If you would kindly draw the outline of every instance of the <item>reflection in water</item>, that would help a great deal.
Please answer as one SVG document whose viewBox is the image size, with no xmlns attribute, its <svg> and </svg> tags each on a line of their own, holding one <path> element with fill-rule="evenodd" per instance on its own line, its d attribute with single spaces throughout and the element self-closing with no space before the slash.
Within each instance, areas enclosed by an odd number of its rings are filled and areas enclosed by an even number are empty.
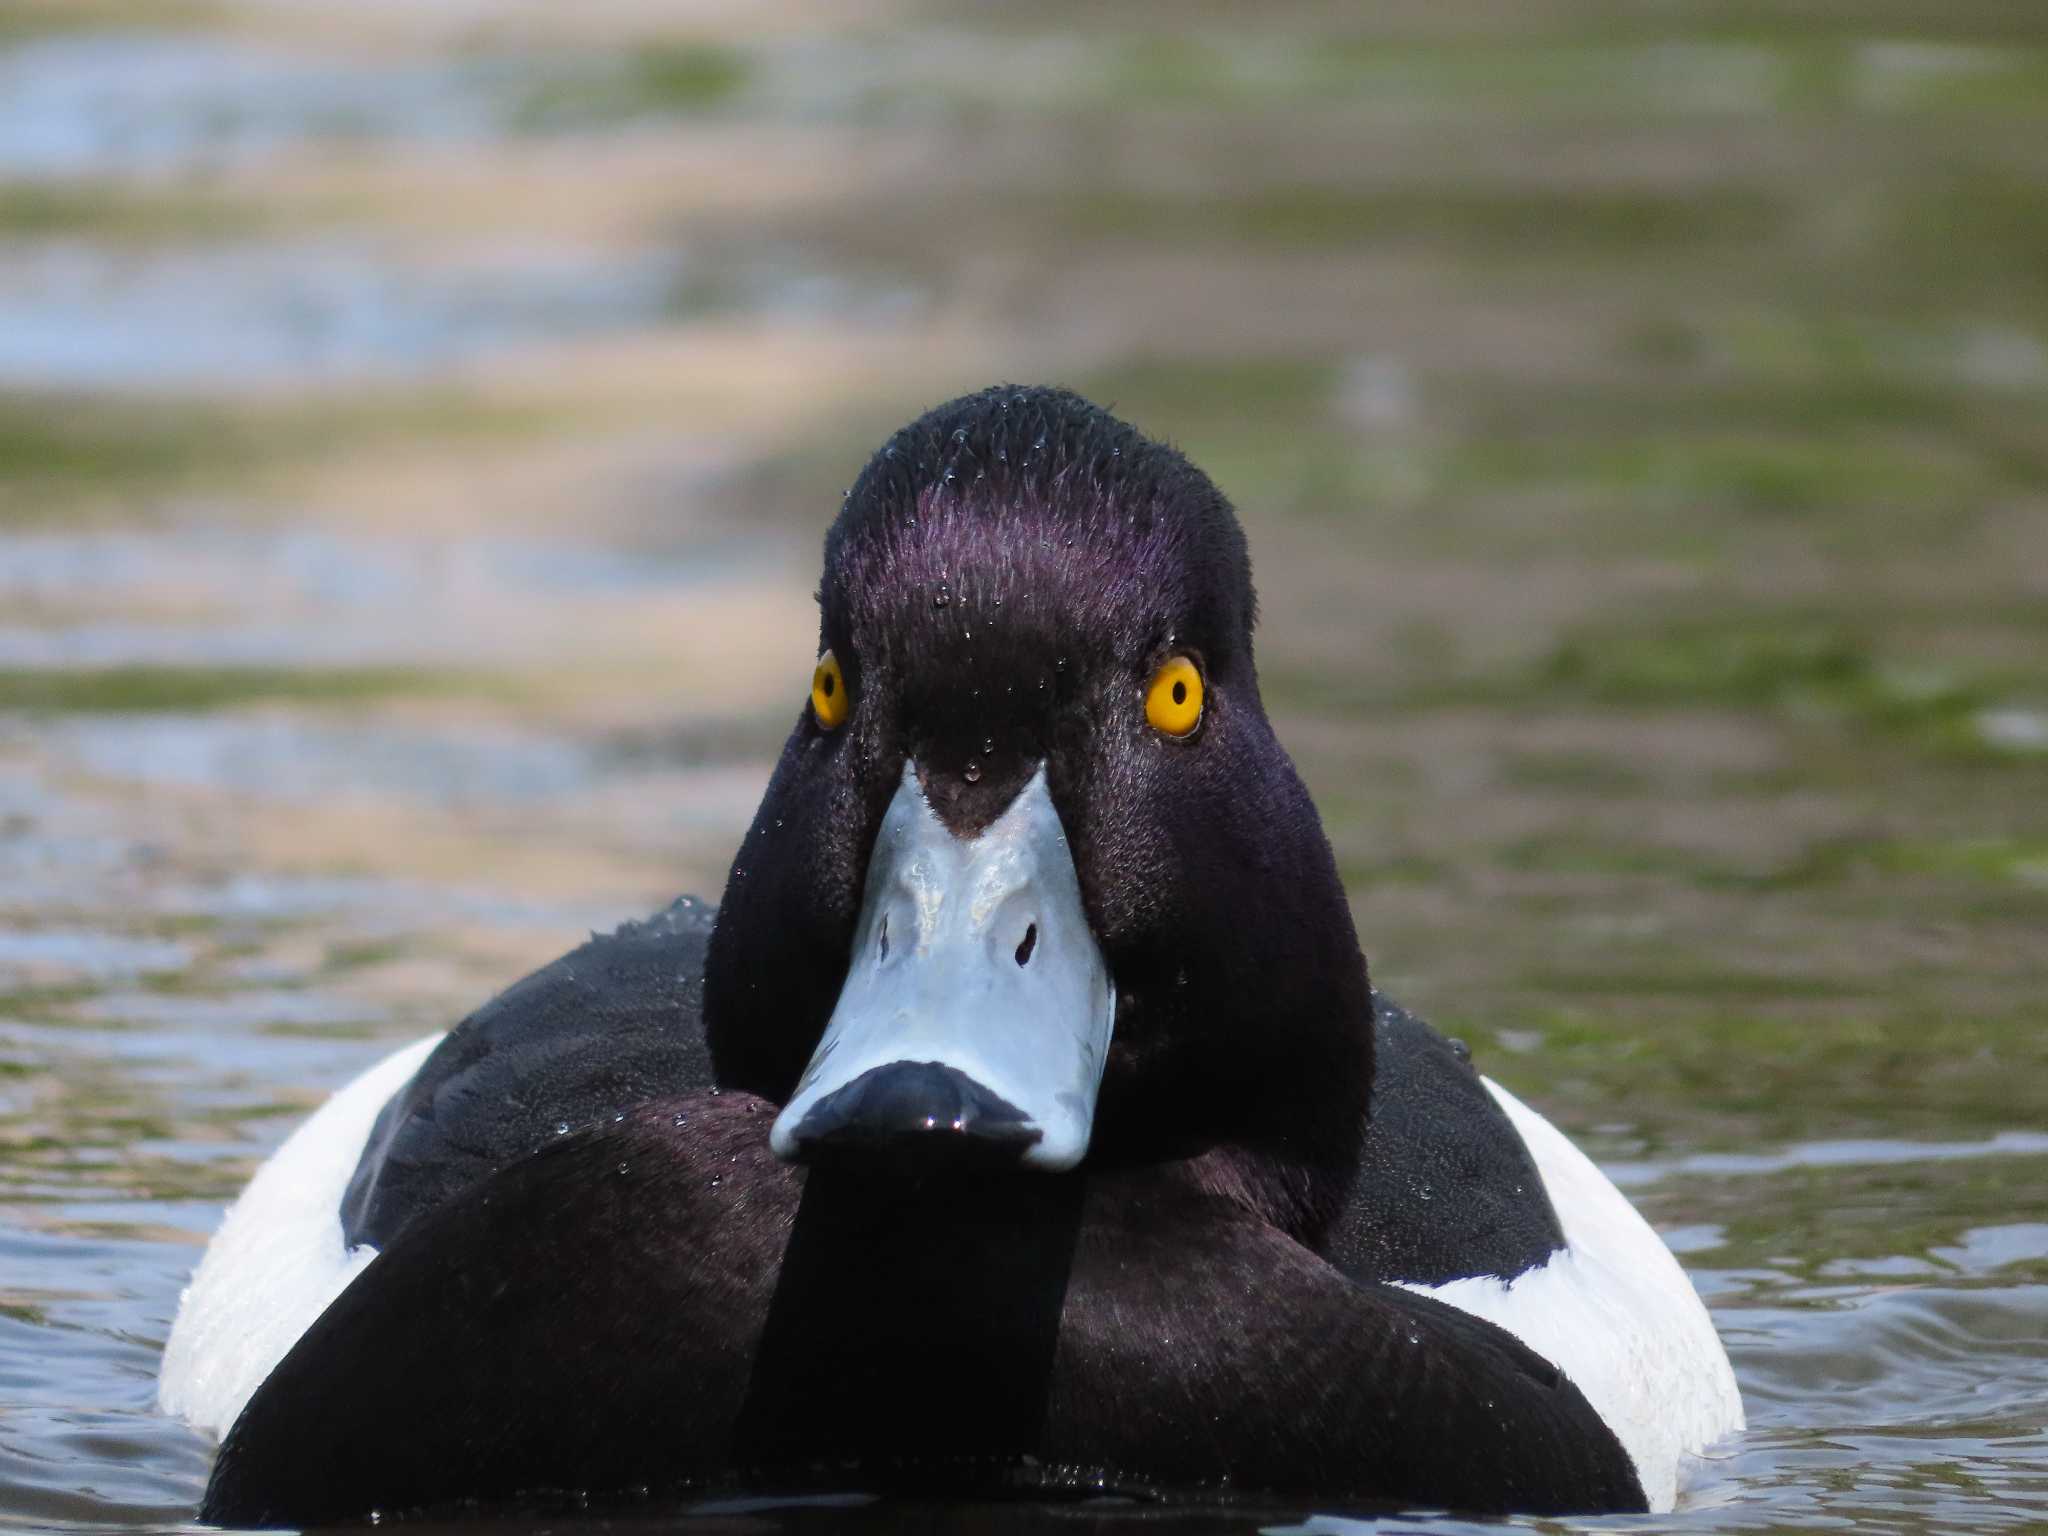
<svg viewBox="0 0 2048 1536">
<path fill-rule="evenodd" d="M 32 40 L 0 53 L 0 175 L 47 177 L 179 173 L 226 168 L 324 139 L 384 138 L 423 142 L 476 140 L 491 130 L 518 75 L 491 67 L 334 60 L 226 38 L 159 33 L 108 33 Z"/>
<path fill-rule="evenodd" d="M 2048 1156 L 2048 1133 L 2010 1130 L 1982 1141 L 1926 1143 L 1871 1140 L 1813 1143 L 1762 1154 L 1702 1153 L 1669 1163 L 1611 1162 L 1605 1165 L 1611 1178 L 1624 1188 L 1641 1188 L 1680 1173 L 1728 1178 L 1779 1173 L 1792 1169 L 1926 1163 L 1994 1156 Z"/>
<path fill-rule="evenodd" d="M 251 386 L 342 381 L 464 363 L 519 345 L 619 329 L 657 317 L 681 276 L 674 258 L 653 255 L 630 258 L 534 249 L 444 253 L 429 260 L 355 244 L 241 245 L 118 255 L 70 242 L 0 251 L 0 385 L 91 387 Z"/>
</svg>

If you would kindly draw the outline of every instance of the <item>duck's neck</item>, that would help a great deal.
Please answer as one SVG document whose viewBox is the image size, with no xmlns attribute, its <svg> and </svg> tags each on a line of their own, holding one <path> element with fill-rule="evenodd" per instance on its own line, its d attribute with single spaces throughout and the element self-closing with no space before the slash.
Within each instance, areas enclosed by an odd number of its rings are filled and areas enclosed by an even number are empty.
<svg viewBox="0 0 2048 1536">
<path fill-rule="evenodd" d="M 1353 948 L 1349 965 L 1333 966 L 1309 989 L 1318 1013 L 1236 1020 L 1216 1032 L 1223 1050 L 1168 1054 L 1147 1063 L 1147 1070 L 1108 1084 L 1091 1164 L 1100 1167 L 1173 1166 L 1205 1193 L 1234 1205 L 1314 1248 L 1351 1194 L 1362 1153 L 1373 1078 L 1373 1003 L 1362 960 Z"/>
<path fill-rule="evenodd" d="M 1259 1109 L 1236 1135 L 1188 1158 L 1188 1171 L 1206 1193 L 1229 1201 L 1308 1246 L 1317 1248 L 1351 1192 L 1362 1154 L 1372 1071 L 1370 1011 L 1357 1050 L 1337 1053 Z"/>
<path fill-rule="evenodd" d="M 1369 974 L 1336 861 L 1309 794 L 1271 734 L 1261 734 L 1241 752 L 1243 774 L 1260 792 L 1228 808 L 1214 806 L 1204 825 L 1231 827 L 1207 873 L 1187 884 L 1184 932 L 1167 977 L 1162 966 L 1134 968 L 1140 1003 L 1129 1043 L 1141 1054 L 1156 1040 L 1159 1084 L 1179 1098 L 1178 1108 L 1154 1097 L 1136 1122 L 1177 1125 L 1194 1134 L 1178 1153 L 1200 1186 L 1314 1248 L 1350 1195 L 1361 1158 L 1374 1071 L 1374 1007 Z"/>
<path fill-rule="evenodd" d="M 1342 1209 L 1358 1165 L 1359 1151 L 1355 1141 L 1347 1156 L 1303 1160 L 1276 1149 L 1239 1144 L 1212 1148 L 1189 1160 L 1188 1171 L 1202 1192 L 1241 1208 L 1311 1248 L 1320 1248 L 1327 1231 Z"/>
</svg>

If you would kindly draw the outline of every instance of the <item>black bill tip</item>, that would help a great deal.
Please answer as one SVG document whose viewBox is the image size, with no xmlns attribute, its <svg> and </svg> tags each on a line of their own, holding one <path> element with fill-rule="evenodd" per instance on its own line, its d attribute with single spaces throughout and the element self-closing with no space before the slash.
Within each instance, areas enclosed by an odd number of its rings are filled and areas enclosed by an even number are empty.
<svg viewBox="0 0 2048 1536">
<path fill-rule="evenodd" d="M 1043 1133 L 1021 1110 L 964 1073 L 943 1063 L 901 1061 L 871 1068 L 813 1106 L 794 1130 L 798 1155 L 808 1161 L 840 1155 L 931 1156 L 942 1160 L 963 1158 L 1003 1163 L 1014 1161 L 1039 1142 Z"/>
</svg>

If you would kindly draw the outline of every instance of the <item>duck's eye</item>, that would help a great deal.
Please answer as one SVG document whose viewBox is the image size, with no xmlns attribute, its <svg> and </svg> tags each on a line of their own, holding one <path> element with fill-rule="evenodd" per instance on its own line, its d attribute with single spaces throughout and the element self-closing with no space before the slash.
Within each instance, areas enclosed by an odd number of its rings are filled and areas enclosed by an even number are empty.
<svg viewBox="0 0 2048 1536">
<path fill-rule="evenodd" d="M 832 730 L 844 723 L 850 711 L 850 702 L 842 669 L 831 649 L 827 649 L 818 659 L 812 679 L 811 701 L 818 724 L 824 729 Z"/>
<path fill-rule="evenodd" d="M 1153 727 L 1169 736 L 1182 737 L 1193 731 L 1202 718 L 1204 685 L 1201 674 L 1193 660 L 1183 654 L 1167 658 L 1154 674 L 1147 691 L 1146 710 L 1148 720 Z"/>
</svg>

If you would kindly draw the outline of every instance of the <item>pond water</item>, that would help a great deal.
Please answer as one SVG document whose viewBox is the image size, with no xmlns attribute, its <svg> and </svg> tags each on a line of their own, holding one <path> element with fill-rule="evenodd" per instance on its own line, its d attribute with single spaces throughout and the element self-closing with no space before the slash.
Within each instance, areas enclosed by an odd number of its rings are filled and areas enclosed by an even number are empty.
<svg viewBox="0 0 2048 1536">
<path fill-rule="evenodd" d="M 175 174 L 254 161 L 325 139 L 396 138 L 413 142 L 474 140 L 488 133 L 503 109 L 488 72 L 425 60 L 355 60 L 265 46 L 257 39 L 112 29 L 26 37 L 0 58 L 0 174 L 64 177 L 112 173 Z"/>
<path fill-rule="evenodd" d="M 446 1024 L 579 937 L 690 891 L 715 894 L 810 674 L 817 537 L 868 448 L 922 405 L 1001 376 L 1068 381 L 1190 450 L 1241 506 L 1259 574 L 1265 696 L 1323 811 L 1380 985 L 1472 1044 L 1480 1064 L 1585 1144 L 1678 1251 L 1728 1340 L 1750 1418 L 1669 1519 L 1534 1523 L 1545 1529 L 2010 1531 L 2048 1524 L 2048 283 L 2048 19 L 1998 3 L 1605 6 L 1274 7 L 1256 27 L 1216 7 L 1169 35 L 1055 3 L 939 21 L 781 6 L 774 29 L 732 14 L 434 7 L 225 4 L 174 11 L 0 0 L 0 1527 L 179 1529 L 204 1485 L 211 1447 L 153 1411 L 155 1365 L 182 1284 L 226 1202 L 311 1105 L 393 1044 Z M 1042 1515 L 833 1506 L 707 1512 L 698 1529 L 1024 1527 Z M 1335 1528 L 1308 1509 L 1150 1519 L 1175 1529 Z M 1096 1506 L 1058 1518 L 1128 1526 L 1138 1512 Z"/>
<path fill-rule="evenodd" d="M 546 249 L 447 254 L 428 260 L 346 244 L 262 245 L 111 254 L 77 242 L 44 243 L 0 260 L 0 386 L 158 388 L 319 382 L 461 362 L 534 340 L 628 327 L 656 314 L 681 280 L 671 259 L 634 261 Z"/>
</svg>

